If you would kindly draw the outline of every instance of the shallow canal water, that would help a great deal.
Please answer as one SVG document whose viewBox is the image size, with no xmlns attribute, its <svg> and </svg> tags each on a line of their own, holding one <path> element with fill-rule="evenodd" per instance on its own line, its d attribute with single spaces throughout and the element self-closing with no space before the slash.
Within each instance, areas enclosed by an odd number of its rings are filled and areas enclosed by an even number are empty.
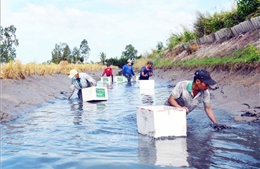
<svg viewBox="0 0 260 169">
<path fill-rule="evenodd" d="M 65 97 L 54 101 L 20 117 L 16 120 L 5 123 L 1 125 L 1 164 L 0 168 L 7 169 L 56 169 L 73 168 L 77 169 L 86 168 L 93 168 L 106 169 L 113 168 L 123 169 L 131 168 L 135 169 L 140 168 L 178 168 L 182 167 L 193 168 L 260 168 L 260 147 L 259 124 L 251 125 L 244 123 L 238 123 L 234 122 L 227 111 L 219 109 L 214 111 L 219 122 L 227 124 L 233 128 L 227 129 L 217 132 L 210 126 L 210 122 L 201 107 L 199 107 L 187 116 L 188 128 L 187 137 L 174 138 L 161 140 L 155 140 L 149 137 L 138 134 L 136 120 L 136 106 L 143 105 L 162 105 L 172 90 L 167 83 L 156 83 L 155 95 L 151 96 L 144 95 L 140 95 L 138 82 L 130 86 L 123 84 L 115 84 L 108 86 L 108 101 L 96 102 L 92 103 L 86 102 L 81 102 L 75 99 L 68 101 Z M 76 93 L 72 97 L 76 99 Z M 98 86 L 103 86 L 99 82 Z"/>
</svg>

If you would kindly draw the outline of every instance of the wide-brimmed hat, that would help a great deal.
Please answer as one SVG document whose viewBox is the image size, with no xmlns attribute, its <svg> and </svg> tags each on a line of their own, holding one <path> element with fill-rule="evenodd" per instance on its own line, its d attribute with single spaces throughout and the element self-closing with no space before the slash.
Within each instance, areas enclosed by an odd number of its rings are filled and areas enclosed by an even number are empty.
<svg viewBox="0 0 260 169">
<path fill-rule="evenodd" d="M 216 84 L 216 80 L 215 82 L 211 77 L 209 72 L 203 69 L 199 69 L 201 70 L 197 70 L 194 75 L 194 79 L 198 79 L 205 83 L 205 84 L 210 85 L 214 85 Z"/>
<path fill-rule="evenodd" d="M 67 77 L 72 78 L 77 74 L 78 74 L 77 70 L 73 69 L 70 71 L 70 75 Z"/>
</svg>

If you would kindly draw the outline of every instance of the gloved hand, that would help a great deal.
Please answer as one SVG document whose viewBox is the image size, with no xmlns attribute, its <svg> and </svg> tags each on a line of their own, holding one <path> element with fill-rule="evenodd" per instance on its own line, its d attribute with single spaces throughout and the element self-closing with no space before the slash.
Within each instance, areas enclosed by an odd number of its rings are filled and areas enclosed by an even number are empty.
<svg viewBox="0 0 260 169">
<path fill-rule="evenodd" d="M 232 127 L 222 124 L 213 124 L 212 127 L 216 130 L 214 131 L 219 131 L 223 129 L 229 129 Z"/>
</svg>

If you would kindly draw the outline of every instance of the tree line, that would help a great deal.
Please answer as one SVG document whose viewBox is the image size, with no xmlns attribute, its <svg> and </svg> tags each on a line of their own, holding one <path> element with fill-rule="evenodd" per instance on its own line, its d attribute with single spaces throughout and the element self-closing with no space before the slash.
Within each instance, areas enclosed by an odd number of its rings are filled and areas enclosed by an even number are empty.
<svg viewBox="0 0 260 169">
<path fill-rule="evenodd" d="M 53 49 L 51 53 L 52 57 L 51 61 L 48 62 L 50 62 L 58 64 L 61 61 L 67 61 L 70 63 L 83 63 L 85 60 L 85 62 L 88 60 L 90 48 L 89 49 L 88 41 L 85 39 L 83 39 L 80 44 L 79 48 L 75 47 L 71 50 L 68 44 L 67 43 L 63 43 L 55 44 L 55 48 Z"/>
<path fill-rule="evenodd" d="M 143 56 L 141 55 L 137 55 L 138 51 L 135 48 L 135 47 L 130 44 L 125 46 L 125 51 L 123 51 L 120 57 L 115 57 L 107 58 L 106 54 L 103 52 L 100 53 L 100 60 L 102 64 L 110 64 L 115 66 L 119 66 L 117 67 L 122 68 L 125 63 L 126 65 L 127 60 L 131 60 L 134 63 L 136 60 L 141 58 Z"/>
<path fill-rule="evenodd" d="M 16 29 L 13 25 L 10 26 L 5 28 L 1 26 L 0 29 L 0 56 L 1 54 L 0 62 L 2 63 L 6 63 L 10 61 L 15 59 L 16 57 L 16 51 L 15 46 L 16 48 L 19 44 L 15 34 L 16 30 Z"/>
</svg>

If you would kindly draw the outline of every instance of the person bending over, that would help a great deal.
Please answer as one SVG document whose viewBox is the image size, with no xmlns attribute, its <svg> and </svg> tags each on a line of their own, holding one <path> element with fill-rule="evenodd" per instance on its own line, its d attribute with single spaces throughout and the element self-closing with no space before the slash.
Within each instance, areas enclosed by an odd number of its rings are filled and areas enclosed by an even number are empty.
<svg viewBox="0 0 260 169">
<path fill-rule="evenodd" d="M 191 112 L 196 106 L 202 102 L 203 102 L 204 106 L 204 109 L 208 117 L 214 124 L 215 125 L 218 123 L 216 119 L 210 104 L 210 97 L 209 86 L 212 85 L 216 84 L 216 80 L 215 82 L 211 77 L 209 72 L 203 69 L 200 69 L 195 72 L 193 81 L 186 81 L 188 80 L 178 82 L 174 88 L 168 99 L 168 104 L 175 107 L 181 107 L 185 109 L 187 114 Z"/>
<path fill-rule="evenodd" d="M 71 89 L 68 96 L 68 100 L 70 99 L 73 94 L 75 90 L 78 90 L 78 92 L 77 94 L 79 99 L 82 100 L 82 88 L 93 87 L 91 86 L 96 86 L 96 80 L 86 73 L 82 72 L 80 73 L 76 71 L 78 70 L 73 69 L 70 71 L 70 75 L 67 77 L 71 78 L 71 84 L 70 89 Z"/>
</svg>

